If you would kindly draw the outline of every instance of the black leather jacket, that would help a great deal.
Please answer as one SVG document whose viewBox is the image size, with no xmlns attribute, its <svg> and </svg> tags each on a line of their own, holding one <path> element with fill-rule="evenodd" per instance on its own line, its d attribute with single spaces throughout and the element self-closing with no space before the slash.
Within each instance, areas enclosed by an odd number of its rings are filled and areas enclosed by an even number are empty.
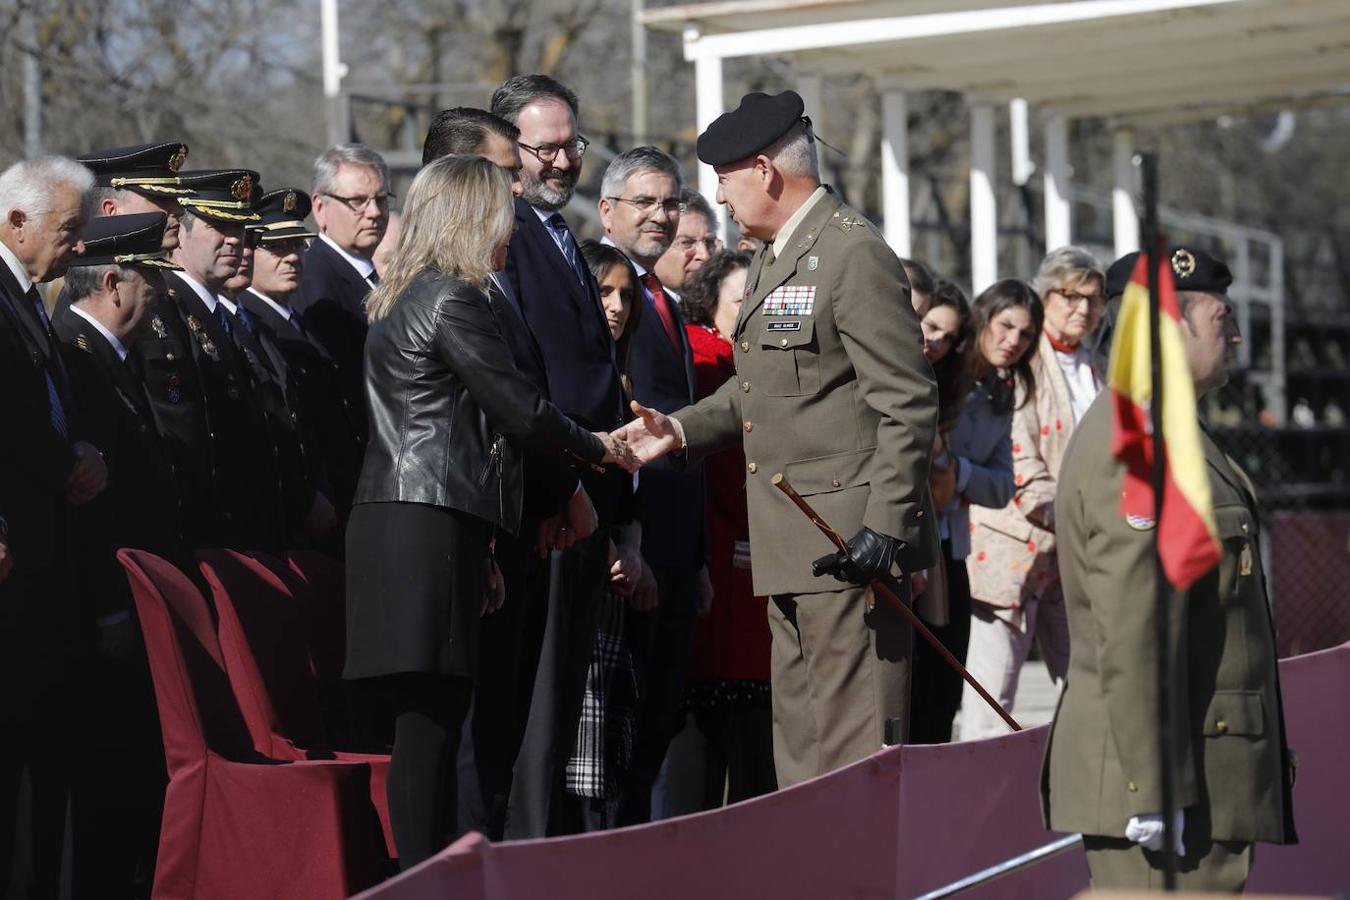
<svg viewBox="0 0 1350 900">
<path fill-rule="evenodd" d="M 602 443 L 547 402 L 515 367 L 483 290 L 465 281 L 431 271 L 422 272 L 400 298 L 388 316 L 370 326 L 365 348 L 365 384 L 370 436 L 354 502 L 359 503 L 394 501 L 422 503 L 461 510 L 515 532 L 519 527 L 523 490 L 520 444 L 535 450 L 570 453 L 587 462 L 598 462 L 605 452 Z"/>
</svg>

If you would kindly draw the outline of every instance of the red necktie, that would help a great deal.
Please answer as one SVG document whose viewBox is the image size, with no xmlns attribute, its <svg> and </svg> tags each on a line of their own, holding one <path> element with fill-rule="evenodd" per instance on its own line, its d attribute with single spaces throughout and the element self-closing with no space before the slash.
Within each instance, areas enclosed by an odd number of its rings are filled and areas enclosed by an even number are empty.
<svg viewBox="0 0 1350 900">
<path fill-rule="evenodd" d="M 653 303 L 661 320 L 668 337 L 677 353 L 682 352 L 682 346 L 679 338 L 674 315 L 670 308 L 669 301 L 657 276 L 651 272 L 647 272 L 642 278 L 643 284 L 652 297 Z"/>
</svg>

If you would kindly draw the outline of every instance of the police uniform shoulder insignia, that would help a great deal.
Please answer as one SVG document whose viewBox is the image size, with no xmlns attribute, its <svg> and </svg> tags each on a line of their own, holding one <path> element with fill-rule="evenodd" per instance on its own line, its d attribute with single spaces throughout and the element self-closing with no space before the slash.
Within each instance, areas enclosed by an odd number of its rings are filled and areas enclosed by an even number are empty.
<svg viewBox="0 0 1350 900">
<path fill-rule="evenodd" d="M 77 348 L 85 352 L 92 352 L 85 334 L 80 334 L 76 336 L 74 343 Z"/>
<path fill-rule="evenodd" d="M 151 320 L 151 326 L 152 330 L 156 336 L 161 339 L 165 339 L 168 335 L 166 326 L 158 315 L 154 315 Z"/>
<path fill-rule="evenodd" d="M 1186 249 L 1177 249 L 1171 257 L 1171 265 L 1174 272 L 1179 278 L 1186 278 L 1194 274 L 1197 264 L 1195 256 Z"/>
</svg>

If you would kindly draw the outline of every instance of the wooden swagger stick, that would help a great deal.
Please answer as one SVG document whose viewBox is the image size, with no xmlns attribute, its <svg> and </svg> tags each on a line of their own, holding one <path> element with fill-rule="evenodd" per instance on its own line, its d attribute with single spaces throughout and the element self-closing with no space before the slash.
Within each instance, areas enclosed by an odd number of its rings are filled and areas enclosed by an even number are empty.
<svg viewBox="0 0 1350 900">
<path fill-rule="evenodd" d="M 914 628 L 933 648 L 998 714 L 1013 731 L 1022 731 L 1021 727 L 1002 706 L 968 671 L 924 624 L 908 605 L 883 580 L 873 580 L 870 587 L 904 616 Z M 848 549 L 845 539 L 817 514 L 807 501 L 798 494 L 781 472 L 772 476 L 771 483 L 786 495 L 839 550 L 847 553 Z"/>
</svg>

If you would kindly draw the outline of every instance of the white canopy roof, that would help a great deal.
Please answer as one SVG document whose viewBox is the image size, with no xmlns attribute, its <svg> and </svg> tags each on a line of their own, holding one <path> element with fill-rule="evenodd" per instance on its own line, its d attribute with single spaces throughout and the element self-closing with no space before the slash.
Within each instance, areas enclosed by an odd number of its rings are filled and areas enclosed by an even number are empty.
<svg viewBox="0 0 1350 900">
<path fill-rule="evenodd" d="M 1104 116 L 1120 124 L 1156 124 L 1345 98 L 1350 89 L 1350 0 L 888 0 L 730 0 L 650 9 L 641 15 L 647 27 L 684 32 L 686 58 L 692 61 L 762 55 L 790 59 L 799 74 L 866 74 L 901 90 L 942 89 L 963 92 L 972 102 L 999 103 L 1018 98 L 1067 116 Z"/>
</svg>

